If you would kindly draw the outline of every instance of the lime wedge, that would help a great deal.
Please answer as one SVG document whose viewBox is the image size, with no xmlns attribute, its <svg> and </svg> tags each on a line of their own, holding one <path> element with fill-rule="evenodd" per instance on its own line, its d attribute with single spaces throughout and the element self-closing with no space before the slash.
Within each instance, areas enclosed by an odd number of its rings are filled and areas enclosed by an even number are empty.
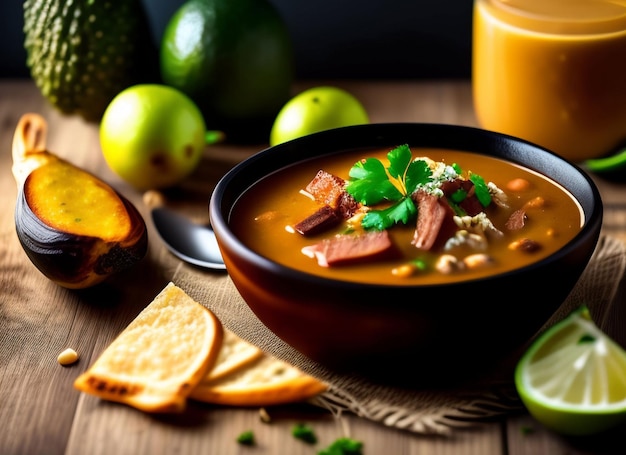
<svg viewBox="0 0 626 455">
<path fill-rule="evenodd" d="M 545 426 L 561 434 L 582 436 L 602 432 L 626 421 L 626 351 L 595 325 L 586 306 L 582 306 L 567 317 L 550 328 L 535 340 L 519 361 L 515 371 L 515 384 L 522 401 L 532 416 Z"/>
</svg>

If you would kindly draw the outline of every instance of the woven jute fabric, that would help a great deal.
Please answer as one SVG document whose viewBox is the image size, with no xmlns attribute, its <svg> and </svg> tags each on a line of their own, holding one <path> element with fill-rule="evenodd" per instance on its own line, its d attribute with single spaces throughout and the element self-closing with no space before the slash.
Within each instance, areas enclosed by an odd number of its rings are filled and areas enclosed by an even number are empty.
<svg viewBox="0 0 626 455">
<path fill-rule="evenodd" d="M 315 399 L 314 404 L 325 407 L 337 414 L 348 412 L 385 425 L 423 434 L 450 434 L 454 429 L 473 425 L 485 420 L 523 409 L 513 385 L 513 371 L 519 357 L 519 353 L 510 357 L 470 382 L 452 386 L 425 388 L 402 387 L 371 381 L 359 376 L 332 371 L 302 355 L 284 342 L 263 325 L 244 302 L 227 274 L 206 271 L 180 263 L 174 271 L 172 281 L 216 314 L 226 327 L 271 355 L 284 360 L 329 384 L 329 390 Z M 622 299 L 622 282 L 626 264 L 626 247 L 622 241 L 603 235 L 590 261 L 574 289 L 540 331 L 528 340 L 529 343 L 540 333 L 583 304 L 588 307 L 596 324 L 610 336 L 622 343 L 626 313 Z"/>
</svg>

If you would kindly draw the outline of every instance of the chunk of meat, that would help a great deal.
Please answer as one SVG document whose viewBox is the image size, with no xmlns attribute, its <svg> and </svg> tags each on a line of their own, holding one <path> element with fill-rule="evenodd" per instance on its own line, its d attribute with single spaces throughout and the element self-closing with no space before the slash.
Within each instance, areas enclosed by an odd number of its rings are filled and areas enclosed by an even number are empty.
<svg viewBox="0 0 626 455">
<path fill-rule="evenodd" d="M 306 236 L 312 236 L 336 226 L 341 222 L 341 217 L 329 205 L 325 205 L 308 217 L 295 225 L 294 228 L 299 234 Z"/>
<path fill-rule="evenodd" d="M 348 219 L 357 213 L 361 206 L 345 189 L 345 180 L 339 177 L 320 169 L 305 189 L 317 203 L 322 206 L 320 209 L 295 225 L 294 229 L 302 235 L 309 236 L 318 234 L 338 225 L 342 219 Z"/>
<path fill-rule="evenodd" d="M 361 204 L 356 201 L 352 195 L 345 191 L 344 191 L 342 195 L 340 196 L 338 206 L 336 209 L 337 214 L 344 219 L 348 219 L 357 213 L 357 211 L 361 208 Z"/>
<path fill-rule="evenodd" d="M 354 215 L 361 205 L 345 190 L 346 184 L 345 180 L 321 169 L 305 188 L 305 189 L 313 198 L 317 202 L 322 205 L 327 205 L 337 211 L 338 215 L 346 219 Z"/>
<path fill-rule="evenodd" d="M 387 256 L 393 252 L 393 245 L 387 231 L 369 231 L 363 234 L 357 235 L 341 235 L 329 239 L 325 239 L 315 245 L 307 246 L 302 249 L 302 253 L 317 260 L 318 265 L 325 267 L 335 266 L 347 263 L 351 263 L 368 260 L 372 260 Z"/>
<path fill-rule="evenodd" d="M 436 244 L 442 233 L 446 238 L 453 233 L 456 228 L 453 219 L 454 213 L 444 200 L 424 191 L 418 191 L 412 196 L 417 205 L 418 212 L 416 226 L 412 243 L 416 248 L 424 250 L 431 250 Z"/>
<path fill-rule="evenodd" d="M 320 169 L 316 175 L 306 187 L 306 191 L 312 195 L 315 201 L 321 204 L 330 206 L 331 208 L 336 209 L 339 207 L 342 196 L 345 192 L 345 180 L 339 177 Z"/>
<path fill-rule="evenodd" d="M 474 216 L 483 211 L 484 208 L 475 194 L 475 185 L 471 180 L 458 179 L 442 182 L 441 189 L 449 199 L 458 190 L 465 190 L 466 196 L 462 201 L 458 202 L 458 206 L 469 216 Z"/>
<path fill-rule="evenodd" d="M 464 180 L 456 178 L 458 179 L 446 180 L 442 182 L 440 188 L 443 192 L 446 197 L 450 197 L 453 194 L 460 189 L 468 190 L 468 181 L 471 186 L 472 182 L 470 181 Z"/>
</svg>

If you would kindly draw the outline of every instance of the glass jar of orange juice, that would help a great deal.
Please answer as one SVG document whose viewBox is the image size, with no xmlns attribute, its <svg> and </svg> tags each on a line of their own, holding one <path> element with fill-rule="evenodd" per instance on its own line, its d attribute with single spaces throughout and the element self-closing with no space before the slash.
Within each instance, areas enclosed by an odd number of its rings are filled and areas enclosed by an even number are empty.
<svg viewBox="0 0 626 455">
<path fill-rule="evenodd" d="M 474 0 L 472 81 L 475 111 L 481 127 L 522 138 L 547 148 L 571 161 L 580 161 L 609 154 L 626 144 L 626 0 Z"/>
</svg>

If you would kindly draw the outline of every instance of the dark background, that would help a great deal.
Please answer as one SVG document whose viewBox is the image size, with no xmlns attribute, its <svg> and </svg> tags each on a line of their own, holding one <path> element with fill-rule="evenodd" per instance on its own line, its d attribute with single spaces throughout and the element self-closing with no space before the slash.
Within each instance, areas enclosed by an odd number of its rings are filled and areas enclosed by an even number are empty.
<svg viewBox="0 0 626 455">
<path fill-rule="evenodd" d="M 470 77 L 471 53 L 471 22 L 472 0 L 270 0 L 282 15 L 291 33 L 296 53 L 296 73 L 300 79 L 347 78 L 382 78 L 421 79 L 442 78 L 457 79 Z M 23 13 L 21 0 L 0 0 L 0 77 L 29 77 L 23 45 Z M 168 19 L 185 0 L 143 0 L 152 23 L 154 39 L 159 42 Z"/>
</svg>

